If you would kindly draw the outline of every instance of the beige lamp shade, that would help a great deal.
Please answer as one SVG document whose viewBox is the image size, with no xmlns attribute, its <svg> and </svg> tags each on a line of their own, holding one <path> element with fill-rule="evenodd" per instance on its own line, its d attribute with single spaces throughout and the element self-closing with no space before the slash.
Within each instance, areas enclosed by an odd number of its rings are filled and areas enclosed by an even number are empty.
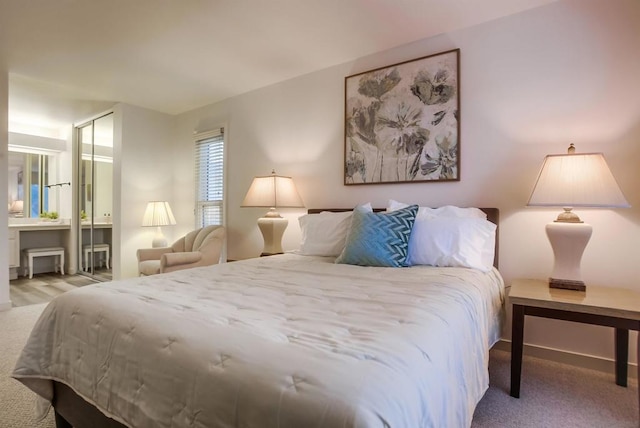
<svg viewBox="0 0 640 428">
<path fill-rule="evenodd" d="M 270 176 L 259 176 L 255 177 L 241 205 L 243 207 L 291 208 L 305 207 L 299 194 L 291 177 L 277 176 L 274 170 Z"/>
<path fill-rule="evenodd" d="M 566 155 L 547 155 L 544 161 L 528 203 L 529 206 L 546 206 L 563 207 L 564 211 L 555 221 L 547 224 L 545 230 L 554 254 L 554 264 L 549 280 L 550 287 L 586 291 L 586 286 L 581 275 L 581 259 L 592 233 L 592 226 L 584 222 L 572 211 L 572 207 L 611 208 L 630 207 L 601 153 L 576 154 L 572 143 Z"/>
<path fill-rule="evenodd" d="M 283 253 L 282 243 L 282 237 L 288 224 L 288 220 L 281 217 L 275 208 L 297 208 L 305 206 L 299 194 L 291 177 L 277 176 L 274 170 L 272 174 L 268 176 L 259 176 L 255 177 L 241 205 L 243 207 L 267 207 L 271 209 L 262 218 L 258 219 L 258 226 L 263 236 L 264 246 L 261 256 L 263 256 Z"/>
<path fill-rule="evenodd" d="M 168 244 L 167 240 L 162 233 L 161 226 L 175 225 L 176 221 L 171 210 L 169 203 L 165 201 L 150 201 L 147 205 L 143 218 L 142 226 L 157 227 L 156 234 L 152 243 L 152 247 L 166 247 Z"/>
<path fill-rule="evenodd" d="M 602 153 L 589 153 L 583 154 L 548 155 L 545 159 L 528 203 L 529 206 L 584 207 L 621 208 L 629 206 L 608 166 Z"/>
<path fill-rule="evenodd" d="M 165 201 L 152 201 L 147 204 L 143 219 L 142 226 L 158 226 L 175 225 L 176 221 L 171 210 L 169 203 Z"/>
<path fill-rule="evenodd" d="M 12 213 L 18 213 L 23 212 L 24 208 L 24 204 L 23 200 L 15 200 L 14 202 L 10 204 L 9 211 Z"/>
</svg>

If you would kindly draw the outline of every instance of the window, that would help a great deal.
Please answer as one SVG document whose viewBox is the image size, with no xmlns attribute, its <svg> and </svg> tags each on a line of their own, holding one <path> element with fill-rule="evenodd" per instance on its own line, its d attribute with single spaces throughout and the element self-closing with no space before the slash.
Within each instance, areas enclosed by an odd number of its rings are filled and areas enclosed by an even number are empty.
<svg viewBox="0 0 640 428">
<path fill-rule="evenodd" d="M 30 164 L 30 185 L 31 189 L 30 194 L 30 209 L 31 211 L 29 216 L 37 218 L 40 214 L 48 211 L 49 203 L 49 187 L 45 184 L 49 182 L 48 177 L 48 156 L 30 154 L 28 163 Z"/>
<path fill-rule="evenodd" d="M 51 202 L 49 197 L 50 189 L 48 185 L 53 177 L 51 172 L 54 155 L 20 152 L 9 150 L 8 198 L 13 207 L 9 207 L 9 212 L 13 216 L 38 218 L 40 214 L 51 209 L 55 212 L 58 201 L 55 197 Z M 20 203 L 14 205 L 15 201 Z"/>
<path fill-rule="evenodd" d="M 196 165 L 196 227 L 202 227 L 210 225 L 224 225 L 224 128 L 217 130 L 195 135 L 196 151 L 195 161 Z"/>
</svg>

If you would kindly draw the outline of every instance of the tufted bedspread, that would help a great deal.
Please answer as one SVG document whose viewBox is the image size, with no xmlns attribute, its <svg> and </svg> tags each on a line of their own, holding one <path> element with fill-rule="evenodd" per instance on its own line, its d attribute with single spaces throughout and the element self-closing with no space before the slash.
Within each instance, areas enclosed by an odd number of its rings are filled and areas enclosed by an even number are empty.
<svg viewBox="0 0 640 428">
<path fill-rule="evenodd" d="M 488 349 L 499 339 L 504 297 L 503 281 L 497 271 L 487 273 L 461 268 L 375 268 L 332 264 L 332 259 L 288 254 L 88 286 L 68 292 L 52 301 L 39 318 L 12 375 L 44 398 L 52 398 L 52 379 L 66 384 L 107 415 L 131 427 L 292 427 L 470 427 L 474 408 L 488 387 Z"/>
</svg>

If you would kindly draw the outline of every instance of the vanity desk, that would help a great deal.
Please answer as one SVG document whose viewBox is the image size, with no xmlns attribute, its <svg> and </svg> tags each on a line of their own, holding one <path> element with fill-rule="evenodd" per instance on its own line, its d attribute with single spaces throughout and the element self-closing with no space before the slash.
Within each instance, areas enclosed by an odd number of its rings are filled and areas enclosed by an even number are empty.
<svg viewBox="0 0 640 428">
<path fill-rule="evenodd" d="M 25 266 L 21 266 L 21 253 L 23 249 L 30 248 L 53 247 L 63 247 L 67 251 L 71 247 L 70 224 L 61 220 L 60 222 L 18 222 L 9 224 L 9 257 L 10 279 L 15 279 L 20 275 L 25 275 Z M 38 266 L 40 266 L 37 271 L 55 271 L 54 260 L 38 260 Z M 45 262 L 52 266 L 44 266 Z"/>
<path fill-rule="evenodd" d="M 26 267 L 21 265 L 21 256 L 22 250 L 29 248 L 56 247 L 63 247 L 66 253 L 65 262 L 66 260 L 65 272 L 74 273 L 80 269 L 77 265 L 77 250 L 73 251 L 71 227 L 68 219 L 64 219 L 58 222 L 25 221 L 10 222 L 8 226 L 9 246 L 9 257 L 10 279 L 15 279 L 19 276 L 26 275 Z M 94 243 L 105 243 L 111 245 L 112 239 L 112 223 L 101 222 L 103 223 L 94 223 Z M 55 268 L 55 260 L 46 258 L 36 261 L 35 272 L 53 272 Z M 90 243 L 90 224 L 83 224 L 82 242 L 85 246 Z"/>
</svg>

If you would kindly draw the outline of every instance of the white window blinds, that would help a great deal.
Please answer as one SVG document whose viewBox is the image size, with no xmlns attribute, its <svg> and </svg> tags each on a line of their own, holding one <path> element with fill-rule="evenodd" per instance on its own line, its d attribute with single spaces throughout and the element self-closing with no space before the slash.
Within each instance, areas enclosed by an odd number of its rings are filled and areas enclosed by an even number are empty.
<svg viewBox="0 0 640 428">
<path fill-rule="evenodd" d="M 196 227 L 202 227 L 210 225 L 224 225 L 224 128 L 214 131 L 195 135 L 196 151 L 195 167 L 196 175 Z"/>
</svg>

